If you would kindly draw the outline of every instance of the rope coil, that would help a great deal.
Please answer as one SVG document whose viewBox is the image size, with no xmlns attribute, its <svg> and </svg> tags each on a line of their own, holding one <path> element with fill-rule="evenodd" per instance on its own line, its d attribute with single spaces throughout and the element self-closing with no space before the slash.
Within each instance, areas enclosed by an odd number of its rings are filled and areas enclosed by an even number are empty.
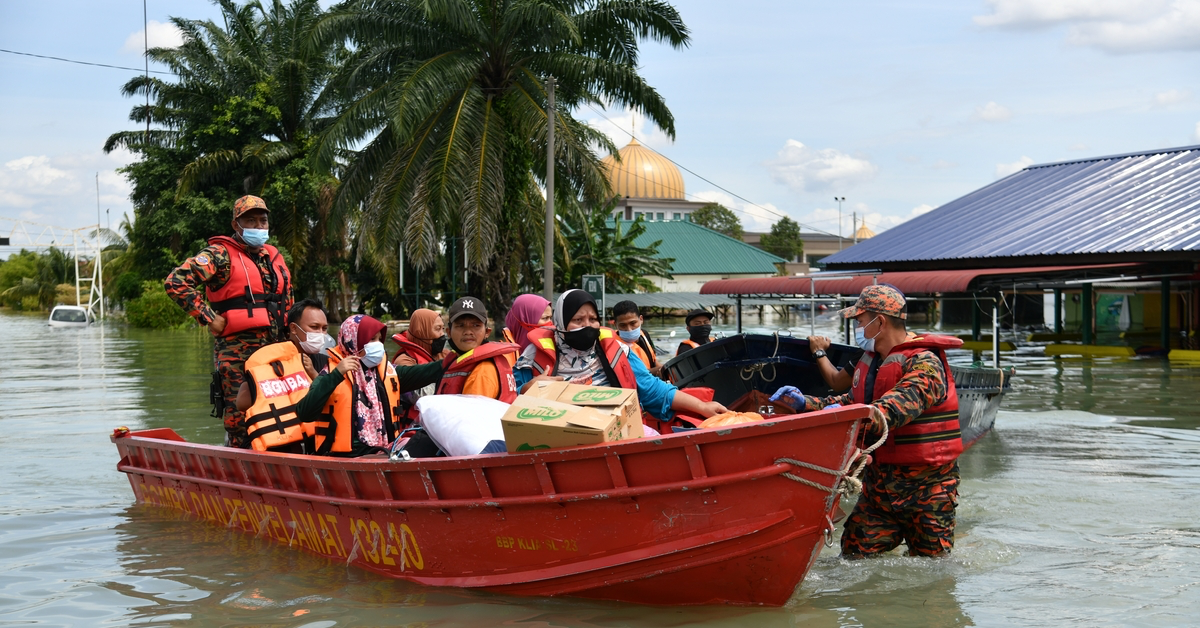
<svg viewBox="0 0 1200 628">
<path fill-rule="evenodd" d="M 835 481 L 832 487 L 823 485 L 799 476 L 790 472 L 782 472 L 782 476 L 793 481 L 809 486 L 830 494 L 840 494 L 846 497 L 860 493 L 862 489 L 862 482 L 859 477 L 871 459 L 870 454 L 885 443 L 889 434 L 886 420 L 882 421 L 883 431 L 881 438 L 873 444 L 865 449 L 858 449 L 842 470 L 829 469 L 821 466 L 789 458 L 779 458 L 773 461 L 777 464 L 784 463 L 800 468 L 805 468 L 834 476 Z M 880 411 L 872 407 L 872 413 Z"/>
<path fill-rule="evenodd" d="M 741 369 L 740 374 L 743 381 L 750 381 L 756 374 L 760 376 L 764 382 L 771 383 L 775 381 L 777 375 L 777 371 L 774 362 L 761 362 Z M 773 352 L 769 359 L 777 358 L 780 340 L 779 341 L 780 334 L 777 330 L 774 334 L 775 338 L 775 347 Z M 768 378 L 763 373 L 764 369 L 768 366 L 772 367 L 772 375 Z"/>
</svg>

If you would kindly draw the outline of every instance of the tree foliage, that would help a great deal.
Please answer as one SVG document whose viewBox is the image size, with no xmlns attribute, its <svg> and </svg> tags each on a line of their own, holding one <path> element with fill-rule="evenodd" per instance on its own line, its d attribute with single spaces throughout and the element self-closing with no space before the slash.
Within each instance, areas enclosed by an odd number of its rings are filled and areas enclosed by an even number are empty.
<svg viewBox="0 0 1200 628">
<path fill-rule="evenodd" d="M 741 240 L 744 232 L 739 219 L 733 211 L 717 203 L 710 203 L 690 214 L 692 222 L 724 234 L 737 240 Z"/>
<path fill-rule="evenodd" d="M 800 224 L 785 216 L 773 225 L 769 233 L 763 235 L 760 242 L 763 249 L 791 262 L 803 252 Z"/>
<path fill-rule="evenodd" d="M 52 247 L 41 253 L 22 249 L 0 265 L 0 304 L 18 310 L 49 310 L 58 300 L 58 285 L 70 283 L 74 295 L 74 258 L 62 250 Z M 73 297 L 66 303 L 74 304 Z"/>
<path fill-rule="evenodd" d="M 589 211 L 580 209 L 568 212 L 562 221 L 560 241 L 556 247 L 556 274 L 564 287 L 580 287 L 584 275 L 605 274 L 606 290 L 614 293 L 655 292 L 659 290 L 646 276 L 656 276 L 672 279 L 671 268 L 674 259 L 657 257 L 657 249 L 662 241 L 656 241 L 645 247 L 636 245 L 636 239 L 645 233 L 646 228 L 641 217 L 630 223 L 612 219 L 614 205 Z"/>
<path fill-rule="evenodd" d="M 163 329 L 184 328 L 190 326 L 192 318 L 168 296 L 161 281 L 145 281 L 142 286 L 143 291 L 142 295 L 130 301 L 126 308 L 126 320 L 134 327 L 157 329 Z"/>
<path fill-rule="evenodd" d="M 531 264 L 498 243 L 535 222 L 543 203 L 538 188 L 546 168 L 546 77 L 557 78 L 554 154 L 557 198 L 606 199 L 608 187 L 592 147 L 616 151 L 606 136 L 571 115 L 579 106 L 612 104 L 638 109 L 673 137 L 675 121 L 662 98 L 637 72 L 639 41 L 648 39 L 680 48 L 688 44 L 688 31 L 673 6 L 657 0 L 548 0 L 543 2 L 479 0 L 353 0 L 321 21 L 320 33 L 330 41 L 349 39 L 354 50 L 331 86 L 348 104 L 321 136 L 315 160 L 328 169 L 344 157 L 348 161 L 335 207 L 341 213 L 362 205 L 364 223 L 372 227 L 359 232 L 361 252 L 393 278 L 399 246 L 414 263 L 430 267 L 441 252 L 440 243 L 445 236 L 465 236 L 468 257 L 490 306 L 505 305 L 511 296 L 513 276 Z"/>
</svg>

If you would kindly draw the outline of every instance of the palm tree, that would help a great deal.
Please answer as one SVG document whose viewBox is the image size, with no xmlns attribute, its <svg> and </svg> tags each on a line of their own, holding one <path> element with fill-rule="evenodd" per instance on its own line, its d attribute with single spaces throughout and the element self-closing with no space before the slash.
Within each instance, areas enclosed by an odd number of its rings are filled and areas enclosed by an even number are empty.
<svg viewBox="0 0 1200 628">
<path fill-rule="evenodd" d="M 142 95 L 148 90 L 155 101 L 149 106 L 134 106 L 130 120 L 143 123 L 149 118 L 164 129 L 123 131 L 108 137 L 106 152 L 122 146 L 148 155 L 151 148 L 170 149 L 183 154 L 182 163 L 175 172 L 174 205 L 185 205 L 189 194 L 220 188 L 227 197 L 253 193 L 269 200 L 272 233 L 300 267 L 309 255 L 310 247 L 333 246 L 341 251 L 344 226 L 324 224 L 337 182 L 332 176 L 313 177 L 304 158 L 318 130 L 332 114 L 334 106 L 319 97 L 335 67 L 335 49 L 315 44 L 311 32 L 323 13 L 318 0 L 271 0 L 268 10 L 257 0 L 240 5 L 232 0 L 218 0 L 224 23 L 172 17 L 172 23 L 182 31 L 184 42 L 179 48 L 151 48 L 149 57 L 169 67 L 177 79 L 136 77 L 124 85 L 125 96 Z"/>
<path fill-rule="evenodd" d="M 556 250 L 556 276 L 561 277 L 564 286 L 581 286 L 583 276 L 589 274 L 605 274 L 606 290 L 614 293 L 657 292 L 659 288 L 646 277 L 655 276 L 671 279 L 672 258 L 658 258 L 658 248 L 662 241 L 655 241 L 644 247 L 637 245 L 636 240 L 645 233 L 646 227 L 641 217 L 630 223 L 612 219 L 615 202 L 610 202 L 601 209 L 589 212 L 578 209 L 567 211 L 560 226 L 560 240 Z"/>
<path fill-rule="evenodd" d="M 659 0 L 350 0 L 343 9 L 331 12 L 317 27 L 327 41 L 349 40 L 354 51 L 330 86 L 348 105 L 320 136 L 314 156 L 318 167 L 328 169 L 344 159 L 347 163 L 335 205 L 335 213 L 363 209 L 360 250 L 392 278 L 401 244 L 407 260 L 429 267 L 440 253 L 443 236 L 464 235 L 469 261 L 491 307 L 508 305 L 512 275 L 523 271 L 513 245 L 534 225 L 540 230 L 543 200 L 540 188 L 546 165 L 546 78 L 557 79 L 555 140 L 556 195 L 598 202 L 606 198 L 608 186 L 592 148 L 616 149 L 608 139 L 570 114 L 578 107 L 616 104 L 640 110 L 673 138 L 675 122 L 662 97 L 637 73 L 639 42 L 647 38 L 679 48 L 689 44 L 688 30 L 673 7 Z"/>
</svg>

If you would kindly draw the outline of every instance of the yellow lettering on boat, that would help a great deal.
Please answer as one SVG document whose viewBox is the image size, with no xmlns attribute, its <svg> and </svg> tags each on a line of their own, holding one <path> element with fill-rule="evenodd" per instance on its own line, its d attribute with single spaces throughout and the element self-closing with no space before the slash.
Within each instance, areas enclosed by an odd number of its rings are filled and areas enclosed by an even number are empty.
<svg viewBox="0 0 1200 628">
<path fill-rule="evenodd" d="M 291 520 L 291 525 L 294 535 L 294 541 L 299 545 L 313 551 L 318 549 L 309 541 L 308 537 L 305 533 L 305 525 L 299 521 L 296 512 L 289 508 L 289 516 Z"/>
<path fill-rule="evenodd" d="M 400 548 L 398 553 L 401 557 L 401 572 L 410 567 L 421 571 L 424 566 L 423 556 L 413 532 L 407 524 L 401 524 L 398 532 L 394 525 L 389 522 L 388 529 L 390 537 L 396 540 Z"/>
<path fill-rule="evenodd" d="M 370 525 L 371 535 L 373 541 L 377 540 L 380 545 L 380 554 L 381 560 L 385 565 L 394 566 L 396 562 L 389 557 L 388 553 L 391 547 L 388 541 L 384 536 L 382 529 L 377 522 L 371 520 Z M 398 555 L 400 551 L 397 549 L 394 553 Z"/>
</svg>

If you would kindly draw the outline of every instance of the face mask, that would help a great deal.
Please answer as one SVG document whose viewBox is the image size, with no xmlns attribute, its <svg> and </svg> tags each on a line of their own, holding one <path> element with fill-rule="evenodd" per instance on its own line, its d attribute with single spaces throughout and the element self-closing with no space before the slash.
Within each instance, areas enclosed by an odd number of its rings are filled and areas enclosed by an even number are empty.
<svg viewBox="0 0 1200 628">
<path fill-rule="evenodd" d="M 882 328 L 875 334 L 871 338 L 867 338 L 865 334 L 865 326 L 863 327 L 857 327 L 855 330 L 855 334 L 856 344 L 865 351 L 873 352 L 875 347 L 875 338 L 882 332 Z M 877 317 L 867 324 L 868 326 L 875 322 L 879 318 Z"/>
<path fill-rule="evenodd" d="M 563 333 L 564 342 L 570 347 L 578 351 L 585 351 L 594 347 L 599 338 L 600 332 L 598 328 L 587 326 L 569 331 Z"/>
<path fill-rule="evenodd" d="M 385 349 L 383 343 L 376 341 L 365 344 L 364 350 L 365 354 L 361 359 L 362 364 L 369 368 L 373 368 L 379 365 L 383 360 L 385 356 Z"/>
<path fill-rule="evenodd" d="M 327 334 L 319 332 L 298 332 L 296 336 L 305 338 L 299 342 L 300 350 L 306 354 L 313 355 L 317 354 L 325 347 L 326 343 Z M 295 329 L 299 330 L 298 325 Z"/>
<path fill-rule="evenodd" d="M 641 335 L 641 331 L 639 327 L 638 329 L 628 330 L 618 330 L 619 337 L 626 342 L 633 343 L 640 339 Z"/>
<path fill-rule="evenodd" d="M 687 328 L 689 329 L 690 339 L 696 342 L 706 341 L 711 337 L 712 325 L 699 325 Z"/>
<path fill-rule="evenodd" d="M 442 352 L 445 348 L 448 340 L 447 336 L 442 335 L 431 342 L 431 351 L 432 355 L 436 355 Z"/>
<path fill-rule="evenodd" d="M 268 239 L 268 229 L 256 229 L 244 228 L 241 235 L 246 244 L 253 247 L 260 247 L 266 243 Z"/>
</svg>

